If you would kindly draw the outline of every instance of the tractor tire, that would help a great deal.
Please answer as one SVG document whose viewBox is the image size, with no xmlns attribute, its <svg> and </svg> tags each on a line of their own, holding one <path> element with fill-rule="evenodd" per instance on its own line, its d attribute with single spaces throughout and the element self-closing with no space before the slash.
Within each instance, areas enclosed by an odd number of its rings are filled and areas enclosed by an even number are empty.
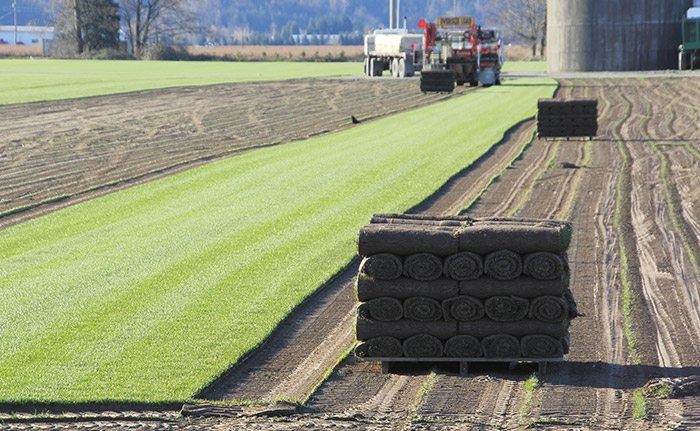
<svg viewBox="0 0 700 431">
<path fill-rule="evenodd" d="M 384 66 L 382 61 L 378 59 L 374 58 L 370 60 L 370 70 L 371 76 L 376 77 L 381 77 L 383 72 L 383 68 Z"/>
<path fill-rule="evenodd" d="M 427 93 L 427 92 L 450 93 L 454 92 L 456 79 L 454 71 L 448 70 L 443 70 L 441 71 L 425 71 L 421 72 L 420 88 L 422 92 Z"/>
<path fill-rule="evenodd" d="M 364 60 L 363 69 L 364 75 L 368 77 L 372 75 L 370 75 L 369 64 L 369 58 L 365 58 Z"/>
<path fill-rule="evenodd" d="M 398 59 L 392 59 L 391 62 L 390 68 L 392 77 L 397 78 L 399 77 L 399 64 Z"/>
</svg>

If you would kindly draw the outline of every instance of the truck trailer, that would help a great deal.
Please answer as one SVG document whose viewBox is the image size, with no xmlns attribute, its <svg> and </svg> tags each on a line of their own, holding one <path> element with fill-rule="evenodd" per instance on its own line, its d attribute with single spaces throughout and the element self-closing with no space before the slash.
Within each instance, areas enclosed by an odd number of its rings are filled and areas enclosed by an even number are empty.
<svg viewBox="0 0 700 431">
<path fill-rule="evenodd" d="M 700 66 L 698 63 L 700 62 L 700 0 L 695 0 L 693 8 L 689 9 L 683 18 L 682 23 L 682 42 L 679 48 L 679 70 L 693 69 Z"/>
<path fill-rule="evenodd" d="M 409 32 L 405 29 L 390 29 L 386 30 L 377 30 L 365 37 L 364 50 L 365 57 L 364 72 L 366 76 L 381 76 L 385 70 L 390 72 L 392 77 L 399 78 L 409 77 L 422 69 L 423 45 L 423 35 Z"/>
</svg>

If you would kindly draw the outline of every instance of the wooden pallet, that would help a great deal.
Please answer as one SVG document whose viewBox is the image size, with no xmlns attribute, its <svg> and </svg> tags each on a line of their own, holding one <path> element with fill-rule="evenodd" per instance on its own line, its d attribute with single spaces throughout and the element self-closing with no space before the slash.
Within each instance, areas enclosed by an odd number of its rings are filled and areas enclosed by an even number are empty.
<svg viewBox="0 0 700 431">
<path fill-rule="evenodd" d="M 357 358 L 362 361 L 381 362 L 382 368 L 382 373 L 387 374 L 390 372 L 390 368 L 393 363 L 421 363 L 440 362 L 459 363 L 460 369 L 460 375 L 464 376 L 468 374 L 470 363 L 538 363 L 538 374 L 542 377 L 546 376 L 547 364 L 551 362 L 562 362 L 565 358 L 482 358 L 449 358 L 445 357 L 433 358 L 410 358 L 404 357 L 390 358 L 378 357 L 376 358 Z"/>
</svg>

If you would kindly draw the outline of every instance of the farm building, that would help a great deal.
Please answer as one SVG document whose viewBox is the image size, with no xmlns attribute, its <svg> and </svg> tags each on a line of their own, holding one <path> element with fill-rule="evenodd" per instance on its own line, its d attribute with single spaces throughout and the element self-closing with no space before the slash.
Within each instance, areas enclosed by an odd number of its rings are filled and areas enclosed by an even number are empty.
<svg viewBox="0 0 700 431">
<path fill-rule="evenodd" d="M 17 26 L 17 43 L 25 45 L 42 45 L 44 40 L 52 40 L 54 37 L 54 27 L 42 26 Z M 15 27 L 10 25 L 5 26 L 0 26 L 0 43 L 15 44 Z"/>
<path fill-rule="evenodd" d="M 547 52 L 549 72 L 580 71 L 606 71 L 671 69 L 677 67 L 678 49 L 681 42 L 681 25 L 684 14 L 694 4 L 692 0 L 548 0 L 547 35 L 548 43 Z"/>
</svg>

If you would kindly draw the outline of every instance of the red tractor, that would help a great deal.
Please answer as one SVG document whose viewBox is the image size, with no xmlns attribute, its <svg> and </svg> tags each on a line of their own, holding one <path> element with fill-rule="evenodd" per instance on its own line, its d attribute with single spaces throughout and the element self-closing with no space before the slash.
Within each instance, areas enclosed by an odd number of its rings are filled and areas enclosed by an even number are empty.
<svg viewBox="0 0 700 431">
<path fill-rule="evenodd" d="M 483 30 L 476 25 L 473 17 L 458 17 L 456 18 L 439 18 L 437 23 L 428 23 L 423 20 L 419 23 L 419 27 L 424 29 L 424 55 L 423 70 L 421 74 L 421 90 L 425 92 L 453 92 L 455 84 L 462 85 L 467 83 L 471 86 L 483 85 L 488 86 L 500 84 L 500 75 L 503 58 L 501 52 L 501 43 L 494 30 Z"/>
</svg>

